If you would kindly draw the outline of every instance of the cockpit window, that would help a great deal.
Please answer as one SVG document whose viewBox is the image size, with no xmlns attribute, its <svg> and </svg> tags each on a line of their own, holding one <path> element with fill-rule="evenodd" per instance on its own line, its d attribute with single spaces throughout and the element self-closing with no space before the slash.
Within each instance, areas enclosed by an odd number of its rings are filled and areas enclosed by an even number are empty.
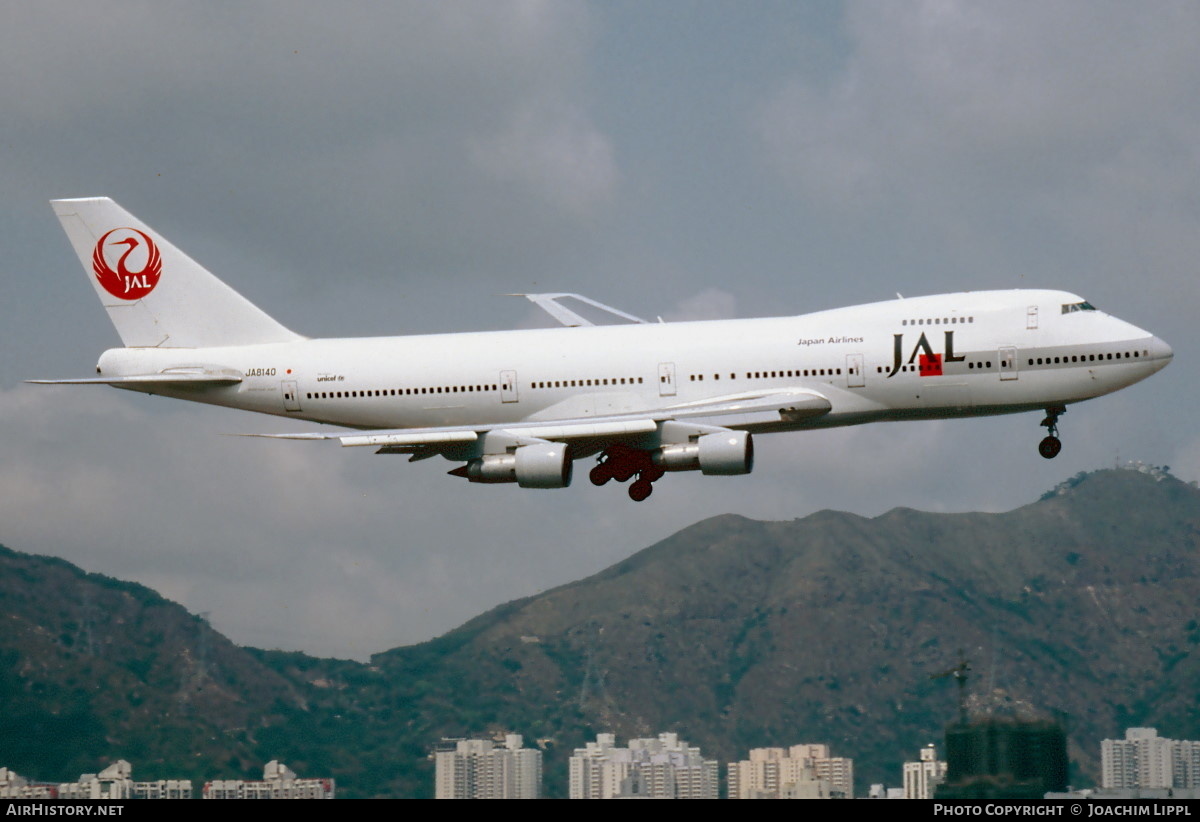
<svg viewBox="0 0 1200 822">
<path fill-rule="evenodd" d="M 1098 310 L 1088 302 L 1084 301 L 1082 302 L 1062 305 L 1062 313 L 1065 314 L 1080 311 L 1093 311 Z"/>
</svg>

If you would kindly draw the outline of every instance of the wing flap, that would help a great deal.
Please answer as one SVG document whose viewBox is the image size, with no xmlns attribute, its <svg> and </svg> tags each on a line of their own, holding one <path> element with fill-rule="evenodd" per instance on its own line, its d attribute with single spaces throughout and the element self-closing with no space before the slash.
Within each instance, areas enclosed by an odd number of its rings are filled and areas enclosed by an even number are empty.
<svg viewBox="0 0 1200 822">
<path fill-rule="evenodd" d="M 338 436 L 343 446 L 405 447 L 473 442 L 479 438 L 475 431 L 459 430 L 461 431 L 438 431 L 364 434 L 362 435 Z"/>
<path fill-rule="evenodd" d="M 820 416 L 831 411 L 832 405 L 828 398 L 814 392 L 804 391 L 800 392 L 774 392 L 767 394 L 746 394 L 666 407 L 662 413 L 670 415 L 664 418 L 671 419 L 753 413 L 767 411 L 777 411 L 787 414 L 791 420 L 797 413 L 806 416 Z"/>
</svg>

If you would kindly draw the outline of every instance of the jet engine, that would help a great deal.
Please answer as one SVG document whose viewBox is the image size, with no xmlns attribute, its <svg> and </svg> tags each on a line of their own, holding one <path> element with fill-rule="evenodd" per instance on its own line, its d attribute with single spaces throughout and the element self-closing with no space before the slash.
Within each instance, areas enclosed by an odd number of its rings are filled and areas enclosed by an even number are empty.
<svg viewBox="0 0 1200 822">
<path fill-rule="evenodd" d="M 734 475 L 749 474 L 753 467 L 754 452 L 752 436 L 747 432 L 731 430 L 699 436 L 694 442 L 666 444 L 653 454 L 653 462 L 666 471 L 700 470 L 705 475 Z"/>
<path fill-rule="evenodd" d="M 561 488 L 569 486 L 572 478 L 573 463 L 566 444 L 545 442 L 521 446 L 510 453 L 485 455 L 466 464 L 465 476 L 472 482 L 491 483 L 517 482 L 519 486 L 527 488 Z"/>
</svg>

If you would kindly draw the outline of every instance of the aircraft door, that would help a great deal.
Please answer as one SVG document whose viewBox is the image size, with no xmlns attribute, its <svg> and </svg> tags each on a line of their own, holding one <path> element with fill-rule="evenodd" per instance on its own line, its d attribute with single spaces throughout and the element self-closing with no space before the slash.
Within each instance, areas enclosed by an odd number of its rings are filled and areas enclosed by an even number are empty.
<svg viewBox="0 0 1200 822">
<path fill-rule="evenodd" d="M 675 363 L 660 363 L 658 369 L 660 396 L 676 396 L 675 367 Z"/>
<path fill-rule="evenodd" d="M 1018 372 L 1017 351 L 1016 347 L 1003 347 L 998 350 L 1000 380 L 1018 380 Z"/>
<path fill-rule="evenodd" d="M 291 380 L 286 380 L 281 382 L 281 393 L 285 410 L 291 412 L 302 411 L 299 399 L 297 381 Z"/>
<path fill-rule="evenodd" d="M 865 381 L 864 358 L 862 354 L 852 354 L 846 356 L 847 382 L 847 386 L 852 388 L 865 387 Z"/>
<path fill-rule="evenodd" d="M 1028 306 L 1026 315 L 1027 323 L 1027 330 L 1036 330 L 1038 327 L 1038 305 Z"/>
<path fill-rule="evenodd" d="M 518 402 L 517 376 L 517 371 L 507 370 L 500 372 L 500 390 L 502 403 L 514 403 Z"/>
</svg>

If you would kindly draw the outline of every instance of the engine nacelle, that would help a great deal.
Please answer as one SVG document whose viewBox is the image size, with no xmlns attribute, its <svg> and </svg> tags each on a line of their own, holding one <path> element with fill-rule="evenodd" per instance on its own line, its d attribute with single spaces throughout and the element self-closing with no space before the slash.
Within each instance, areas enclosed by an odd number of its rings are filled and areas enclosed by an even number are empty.
<svg viewBox="0 0 1200 822">
<path fill-rule="evenodd" d="M 653 456 L 654 463 L 667 471 L 699 470 L 705 475 L 738 475 L 751 473 L 753 466 L 754 453 L 752 436 L 747 431 L 730 431 L 701 435 L 695 442 L 667 444 L 661 447 Z"/>
<path fill-rule="evenodd" d="M 573 464 L 566 444 L 549 442 L 521 446 L 511 453 L 487 455 L 467 463 L 466 476 L 471 482 L 490 483 L 517 482 L 519 486 L 529 488 L 561 488 L 569 486 L 572 478 Z"/>
<path fill-rule="evenodd" d="M 521 487 L 534 488 L 561 488 L 569 486 L 572 478 L 573 462 L 566 444 L 548 442 L 518 447 L 514 453 L 516 480 Z"/>
</svg>

